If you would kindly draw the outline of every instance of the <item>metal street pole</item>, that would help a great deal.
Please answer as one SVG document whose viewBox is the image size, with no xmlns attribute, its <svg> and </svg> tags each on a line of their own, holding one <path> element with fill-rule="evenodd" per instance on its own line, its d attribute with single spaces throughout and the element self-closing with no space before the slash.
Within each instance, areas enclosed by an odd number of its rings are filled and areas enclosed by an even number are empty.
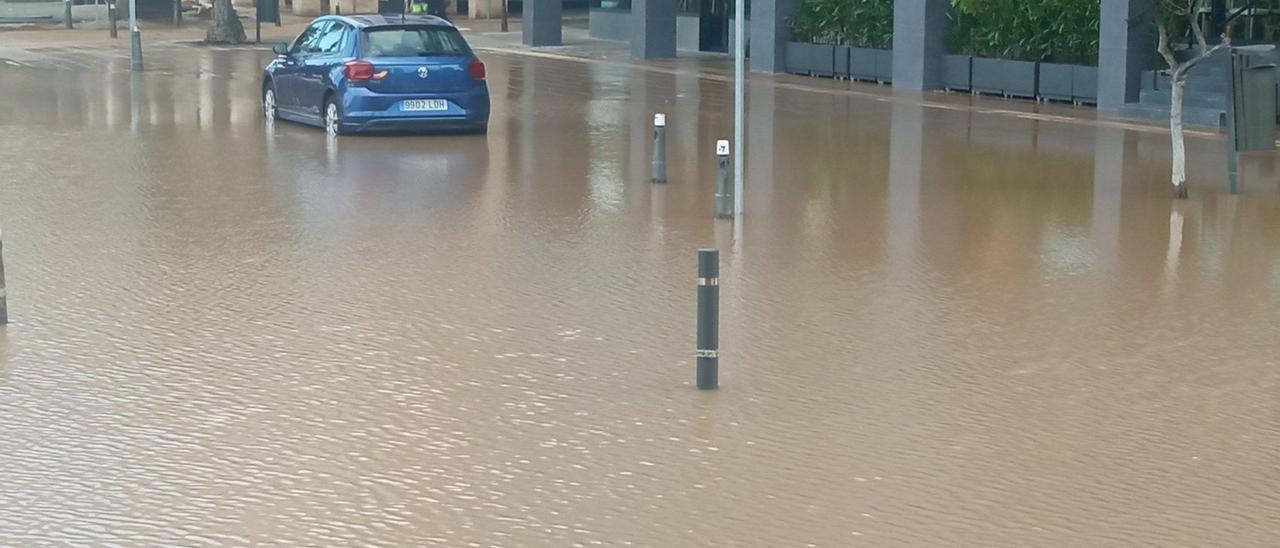
<svg viewBox="0 0 1280 548">
<path fill-rule="evenodd" d="M 743 188 L 745 151 L 744 142 L 745 64 L 745 0 L 735 0 L 735 38 L 734 42 L 735 58 L 734 119 L 734 143 L 735 150 L 733 155 L 734 167 L 734 209 L 735 215 L 739 216 L 743 214 Z"/>
<path fill-rule="evenodd" d="M 129 0 L 130 18 L 131 50 L 131 70 L 135 72 L 141 72 L 143 67 L 141 37 L 136 15 L 137 9 L 136 0 Z"/>
</svg>

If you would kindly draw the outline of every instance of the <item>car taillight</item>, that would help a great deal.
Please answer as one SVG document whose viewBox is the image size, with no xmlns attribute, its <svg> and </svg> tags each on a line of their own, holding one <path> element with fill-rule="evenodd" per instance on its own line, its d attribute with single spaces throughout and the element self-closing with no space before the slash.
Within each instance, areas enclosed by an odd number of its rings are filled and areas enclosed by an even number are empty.
<svg viewBox="0 0 1280 548">
<path fill-rule="evenodd" d="M 486 69 L 484 63 L 479 60 L 472 60 L 468 66 L 468 72 L 471 77 L 476 80 L 484 80 L 486 77 Z"/>
<path fill-rule="evenodd" d="M 363 60 L 355 60 L 344 63 L 344 75 L 347 81 L 352 82 L 367 82 L 375 77 L 375 68 L 371 62 Z"/>
</svg>

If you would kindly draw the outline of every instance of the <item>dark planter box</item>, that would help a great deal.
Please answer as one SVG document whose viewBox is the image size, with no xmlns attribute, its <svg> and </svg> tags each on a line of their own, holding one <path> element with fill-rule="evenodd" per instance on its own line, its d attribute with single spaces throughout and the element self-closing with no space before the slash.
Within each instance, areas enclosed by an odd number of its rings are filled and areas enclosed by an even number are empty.
<svg viewBox="0 0 1280 548">
<path fill-rule="evenodd" d="M 834 46 L 829 44 L 815 44 L 795 42 L 788 42 L 786 49 L 787 72 L 789 73 L 830 77 L 834 75 Z"/>
<path fill-rule="evenodd" d="M 875 56 L 876 80 L 882 83 L 890 83 L 892 80 L 893 66 L 893 54 L 892 50 L 875 50 Z"/>
<path fill-rule="evenodd" d="M 974 57 L 972 61 L 972 89 L 977 92 L 1030 98 L 1036 96 L 1038 66 L 1037 62 L 1020 61 Z"/>
<path fill-rule="evenodd" d="M 971 89 L 978 93 L 1004 94 L 1004 60 L 973 57 L 971 61 Z"/>
<path fill-rule="evenodd" d="M 1098 89 L 1098 71 L 1097 67 L 1087 66 L 1073 66 L 1073 100 L 1077 102 L 1095 104 L 1097 103 Z"/>
<path fill-rule="evenodd" d="M 877 50 L 867 48 L 851 47 L 851 71 L 853 78 L 860 80 L 876 80 L 876 56 Z"/>
<path fill-rule="evenodd" d="M 833 47 L 833 73 L 836 78 L 848 78 L 852 76 L 850 68 L 850 50 L 855 49 L 845 45 L 837 45 Z"/>
<path fill-rule="evenodd" d="M 810 44 L 811 74 L 818 76 L 831 77 L 835 75 L 834 69 L 835 51 L 835 46 L 830 44 Z"/>
<path fill-rule="evenodd" d="M 1039 96 L 1046 99 L 1065 101 L 1072 101 L 1074 97 L 1074 78 L 1075 66 L 1071 65 L 1051 63 L 1041 63 L 1040 70 Z"/>
<path fill-rule="evenodd" d="M 808 74 L 808 70 L 804 62 L 806 44 L 794 42 L 787 42 L 784 51 L 784 60 L 785 72 L 793 74 Z"/>
<path fill-rule="evenodd" d="M 972 89 L 972 57 L 964 55 L 945 55 L 943 59 L 942 84 L 943 89 L 954 91 L 968 91 Z"/>
<path fill-rule="evenodd" d="M 1005 64 L 1005 91 L 1007 95 L 1028 98 L 1034 98 L 1037 94 L 1039 62 L 1016 61 L 1008 60 Z"/>
<path fill-rule="evenodd" d="M 1047 99 L 1069 101 L 1080 103 L 1096 103 L 1097 95 L 1097 68 L 1088 66 L 1058 64 L 1050 63 L 1041 63 L 1039 67 L 1039 73 L 1038 96 Z"/>
</svg>

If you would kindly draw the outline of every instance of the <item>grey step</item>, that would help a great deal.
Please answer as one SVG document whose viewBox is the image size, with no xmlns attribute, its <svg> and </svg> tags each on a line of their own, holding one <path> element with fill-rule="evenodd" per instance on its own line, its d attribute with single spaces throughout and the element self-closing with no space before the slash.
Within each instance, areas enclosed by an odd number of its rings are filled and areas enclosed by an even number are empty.
<svg viewBox="0 0 1280 548">
<path fill-rule="evenodd" d="M 1185 124 L 1189 125 L 1211 127 L 1215 128 L 1222 127 L 1225 116 L 1225 111 L 1217 109 L 1212 109 L 1201 107 L 1184 107 L 1183 119 Z M 1150 120 L 1167 124 L 1169 117 L 1169 106 L 1147 105 L 1136 103 L 1130 103 L 1121 109 L 1121 114 L 1128 117 Z"/>
<path fill-rule="evenodd" d="M 1225 111 L 1227 104 L 1226 93 L 1217 91 L 1187 90 L 1184 94 L 1184 106 L 1192 106 L 1219 109 Z M 1140 103 L 1149 105 L 1169 107 L 1171 101 L 1172 90 L 1142 90 L 1140 94 Z"/>
<path fill-rule="evenodd" d="M 1187 78 L 1186 83 L 1186 89 L 1214 92 L 1225 92 L 1229 84 L 1227 73 L 1220 74 L 1212 72 L 1193 71 Z M 1168 90 L 1172 88 L 1172 78 L 1167 75 L 1161 74 L 1156 76 L 1155 89 L 1162 90 Z"/>
</svg>

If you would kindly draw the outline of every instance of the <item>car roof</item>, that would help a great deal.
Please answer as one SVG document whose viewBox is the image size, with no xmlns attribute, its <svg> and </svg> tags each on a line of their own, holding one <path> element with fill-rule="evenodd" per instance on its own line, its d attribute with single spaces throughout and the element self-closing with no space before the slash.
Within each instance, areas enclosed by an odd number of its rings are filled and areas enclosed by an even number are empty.
<svg viewBox="0 0 1280 548">
<path fill-rule="evenodd" d="M 352 14 L 348 15 L 334 16 L 325 17 L 343 20 L 358 28 L 371 28 L 387 26 L 421 25 L 432 26 L 455 27 L 452 23 L 442 18 L 430 15 L 416 14 L 393 15 L 373 14 Z"/>
</svg>

